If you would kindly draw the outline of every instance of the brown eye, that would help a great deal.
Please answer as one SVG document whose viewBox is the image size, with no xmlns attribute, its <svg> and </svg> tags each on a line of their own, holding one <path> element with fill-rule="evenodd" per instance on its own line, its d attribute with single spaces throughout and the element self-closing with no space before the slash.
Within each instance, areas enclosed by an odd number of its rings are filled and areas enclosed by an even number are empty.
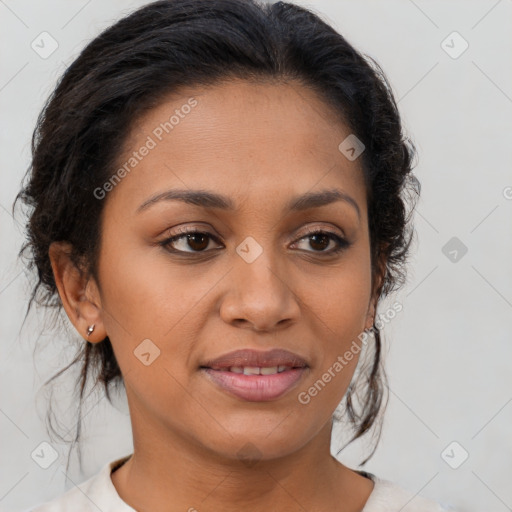
<svg viewBox="0 0 512 512">
<path fill-rule="evenodd" d="M 317 250 L 323 251 L 324 250 L 328 247 L 331 241 L 331 237 L 325 234 L 315 234 L 310 236 L 310 245 Z"/>
<path fill-rule="evenodd" d="M 188 246 L 192 248 L 195 251 L 202 251 L 208 247 L 209 243 L 209 238 L 207 234 L 201 233 L 196 233 L 194 234 L 189 234 L 185 235 L 187 239 Z"/>
<path fill-rule="evenodd" d="M 206 232 L 194 231 L 187 231 L 166 239 L 159 244 L 171 252 L 176 253 L 197 253 L 206 252 L 211 240 L 217 241 L 214 236 Z"/>
<path fill-rule="evenodd" d="M 306 240 L 311 248 L 315 249 L 312 251 L 306 251 L 309 252 L 314 252 L 323 253 L 327 255 L 339 253 L 350 246 L 349 242 L 335 233 L 320 230 L 309 233 L 298 241 L 301 242 Z M 330 250 L 326 250 L 332 242 L 334 242 L 334 248 Z"/>
</svg>

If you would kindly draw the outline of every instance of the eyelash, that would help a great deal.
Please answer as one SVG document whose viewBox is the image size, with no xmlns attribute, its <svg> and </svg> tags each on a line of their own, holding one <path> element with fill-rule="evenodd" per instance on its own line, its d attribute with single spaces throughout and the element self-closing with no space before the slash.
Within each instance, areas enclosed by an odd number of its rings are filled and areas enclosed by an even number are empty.
<svg viewBox="0 0 512 512">
<path fill-rule="evenodd" d="M 197 230 L 193 228 L 184 228 L 177 234 L 158 243 L 161 246 L 168 251 L 175 254 L 183 254 L 194 255 L 207 253 L 209 251 L 183 251 L 170 248 L 172 243 L 188 236 L 186 235 L 205 235 L 220 245 L 220 242 L 217 237 L 207 232 Z M 338 247 L 329 251 L 305 251 L 323 255 L 336 255 L 347 249 L 352 243 L 332 232 L 318 229 L 313 229 L 302 236 L 296 241 L 299 242 L 315 235 L 325 235 L 338 244 Z"/>
</svg>

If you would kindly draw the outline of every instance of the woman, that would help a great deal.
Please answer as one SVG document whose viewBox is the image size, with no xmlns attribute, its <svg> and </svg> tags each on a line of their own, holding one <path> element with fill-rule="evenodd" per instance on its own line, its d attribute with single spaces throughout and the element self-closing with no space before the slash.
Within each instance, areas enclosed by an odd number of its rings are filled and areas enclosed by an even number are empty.
<svg viewBox="0 0 512 512">
<path fill-rule="evenodd" d="M 441 507 L 374 475 L 346 467 L 330 454 L 331 429 L 341 407 L 355 440 L 377 426 L 384 395 L 384 375 L 380 367 L 381 341 L 376 311 L 380 300 L 402 283 L 411 236 L 405 194 L 420 192 L 411 171 L 414 148 L 403 135 L 399 114 L 384 75 L 376 64 L 364 58 L 339 34 L 308 10 L 282 1 L 269 6 L 242 0 L 169 0 L 149 4 L 114 24 L 89 44 L 67 70 L 40 117 L 34 137 L 32 168 L 19 198 L 32 207 L 25 250 L 40 276 L 32 297 L 63 308 L 84 341 L 81 398 L 88 378 L 103 385 L 108 398 L 111 385 L 125 385 L 133 431 L 134 453 L 107 463 L 97 476 L 34 510 L 175 511 L 237 510 L 438 511 Z M 370 365 L 357 364 L 366 349 L 371 355 Z"/>
</svg>

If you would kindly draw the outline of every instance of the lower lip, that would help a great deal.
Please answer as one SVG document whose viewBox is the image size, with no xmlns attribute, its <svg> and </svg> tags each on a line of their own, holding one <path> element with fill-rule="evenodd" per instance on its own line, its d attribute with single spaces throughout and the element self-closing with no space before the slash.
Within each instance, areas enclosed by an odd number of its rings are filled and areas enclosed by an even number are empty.
<svg viewBox="0 0 512 512">
<path fill-rule="evenodd" d="M 228 371 L 215 370 L 208 368 L 203 368 L 203 370 L 209 377 L 212 380 L 224 390 L 244 400 L 257 402 L 262 401 L 269 401 L 277 399 L 292 389 L 298 383 L 307 368 L 297 368 L 270 375 L 248 375 L 240 374 Z"/>
</svg>

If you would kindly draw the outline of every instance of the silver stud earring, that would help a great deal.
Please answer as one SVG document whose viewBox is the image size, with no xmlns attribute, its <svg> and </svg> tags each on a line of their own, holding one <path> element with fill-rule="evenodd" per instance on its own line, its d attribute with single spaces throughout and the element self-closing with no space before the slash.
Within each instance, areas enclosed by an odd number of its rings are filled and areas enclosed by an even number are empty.
<svg viewBox="0 0 512 512">
<path fill-rule="evenodd" d="M 87 336 L 88 338 L 93 331 L 94 331 L 95 326 L 94 324 L 90 326 L 89 326 L 87 330 Z"/>
</svg>

